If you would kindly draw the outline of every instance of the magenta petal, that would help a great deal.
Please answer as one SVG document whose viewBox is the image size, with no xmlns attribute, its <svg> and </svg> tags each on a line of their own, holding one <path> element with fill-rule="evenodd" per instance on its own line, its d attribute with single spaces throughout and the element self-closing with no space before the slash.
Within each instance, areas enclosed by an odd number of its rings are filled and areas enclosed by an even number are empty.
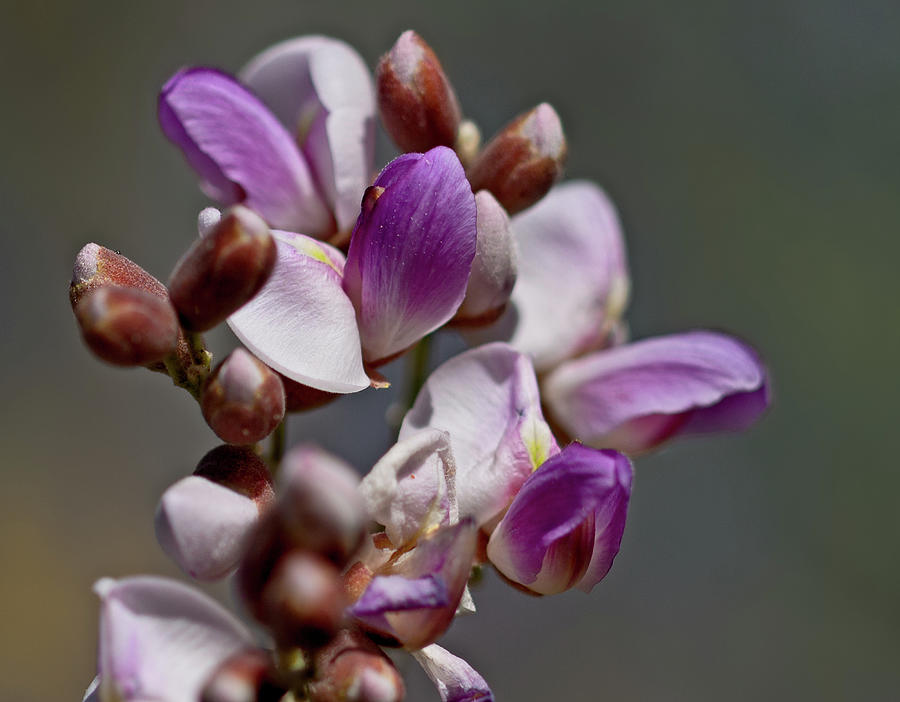
<svg viewBox="0 0 900 702">
<path fill-rule="evenodd" d="M 494 697 L 484 678 L 464 660 L 450 653 L 435 643 L 412 654 L 438 689 L 442 702 L 493 702 Z"/>
<path fill-rule="evenodd" d="M 506 344 L 494 343 L 471 349 L 447 361 L 430 375 L 403 422 L 399 435 L 402 440 L 427 427 L 447 431 L 456 462 L 456 490 L 460 516 L 473 516 L 480 527 L 504 509 L 534 469 L 559 450 L 541 412 L 537 383 L 530 359 Z"/>
<path fill-rule="evenodd" d="M 317 389 L 338 393 L 356 392 L 369 387 L 370 381 L 364 370 L 354 309 L 341 286 L 343 255 L 332 247 L 306 236 L 274 230 L 278 251 L 278 259 L 270 279 L 253 299 L 228 319 L 228 324 L 241 341 L 258 357 L 273 368 L 291 379 Z"/>
<path fill-rule="evenodd" d="M 243 625 L 217 603 L 202 593 L 172 580 L 157 577 L 140 576 L 120 580 L 102 579 L 94 587 L 101 600 L 99 655 L 100 700 L 196 702 L 208 677 L 226 659 L 238 651 L 253 645 L 253 638 Z"/>
<path fill-rule="evenodd" d="M 405 154 L 387 165 L 364 198 L 363 207 L 351 240 L 344 277 L 344 286 L 357 311 L 364 354 L 367 361 L 376 362 L 399 353 L 450 319 L 463 299 L 476 247 L 476 214 L 475 199 L 458 158 L 452 150 L 440 146 L 424 154 Z"/>
<path fill-rule="evenodd" d="M 227 74 L 211 69 L 195 68 L 180 71 L 167 82 L 160 93 L 158 111 L 160 124 L 167 137 L 182 150 L 192 167 L 198 172 L 209 195 L 226 205 L 241 202 L 262 215 L 272 226 L 323 237 L 333 230 L 332 218 L 318 191 L 308 164 L 289 133 L 256 97 Z"/>
<path fill-rule="evenodd" d="M 549 460 L 527 480 L 492 535 L 487 548 L 488 558 L 506 577 L 540 594 L 554 594 L 573 587 L 588 591 L 607 574 L 618 551 L 623 533 L 633 474 L 630 463 L 625 456 L 615 451 L 592 449 L 576 443 L 568 446 L 559 454 Z"/>
<path fill-rule="evenodd" d="M 339 229 L 346 230 L 352 227 L 359 212 L 359 201 L 371 176 L 374 153 L 374 91 L 371 75 L 364 61 L 354 49 L 342 41 L 322 36 L 305 36 L 282 42 L 268 49 L 252 60 L 241 72 L 240 77 L 270 108 L 290 132 L 298 136 L 325 198 L 334 211 Z"/>
<path fill-rule="evenodd" d="M 513 218 L 512 229 L 519 246 L 518 278 L 511 299 L 516 311 L 509 310 L 507 315 L 517 319 L 515 331 L 509 342 L 519 350 L 532 355 L 536 369 L 540 372 L 548 370 L 561 361 L 601 344 L 621 315 L 627 301 L 629 278 L 621 227 L 615 208 L 605 193 L 591 182 L 576 181 L 558 186 L 534 206 Z"/>
<path fill-rule="evenodd" d="M 758 355 L 751 347 L 733 337 L 710 331 L 697 331 L 645 340 L 609 349 L 563 364 L 546 378 L 544 397 L 554 417 L 570 435 L 593 446 L 615 448 L 628 452 L 645 451 L 676 435 L 745 429 L 758 419 L 769 404 L 767 372 Z"/>
</svg>

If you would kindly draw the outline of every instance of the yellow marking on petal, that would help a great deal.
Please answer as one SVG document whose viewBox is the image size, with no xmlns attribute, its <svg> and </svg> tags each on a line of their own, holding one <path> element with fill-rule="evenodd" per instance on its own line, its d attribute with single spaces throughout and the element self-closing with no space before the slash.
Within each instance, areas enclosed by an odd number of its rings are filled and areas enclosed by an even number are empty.
<svg viewBox="0 0 900 702">
<path fill-rule="evenodd" d="M 532 463 L 532 472 L 536 471 L 548 458 L 550 442 L 549 431 L 545 424 L 538 422 L 535 418 L 531 418 L 523 424 L 520 433 L 524 444 Z"/>
<path fill-rule="evenodd" d="M 299 237 L 286 240 L 282 239 L 302 254 L 328 265 L 340 274 L 341 272 L 323 248 L 315 242 L 307 238 Z"/>
</svg>

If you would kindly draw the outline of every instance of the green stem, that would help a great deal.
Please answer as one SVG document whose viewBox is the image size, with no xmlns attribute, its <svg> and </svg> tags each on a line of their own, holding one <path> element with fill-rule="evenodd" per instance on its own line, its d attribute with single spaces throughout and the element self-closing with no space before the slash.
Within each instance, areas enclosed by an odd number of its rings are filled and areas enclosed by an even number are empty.
<svg viewBox="0 0 900 702">
<path fill-rule="evenodd" d="M 405 405 L 406 410 L 411 408 L 428 375 L 430 355 L 433 337 L 433 335 L 428 335 L 421 339 L 412 352 L 408 365 L 408 382 L 406 390 L 407 394 Z"/>
<path fill-rule="evenodd" d="M 286 436 L 286 421 L 282 421 L 276 428 L 271 436 L 269 450 L 269 455 L 268 460 L 270 471 L 273 476 L 277 475 L 280 464 L 285 452 Z"/>
</svg>

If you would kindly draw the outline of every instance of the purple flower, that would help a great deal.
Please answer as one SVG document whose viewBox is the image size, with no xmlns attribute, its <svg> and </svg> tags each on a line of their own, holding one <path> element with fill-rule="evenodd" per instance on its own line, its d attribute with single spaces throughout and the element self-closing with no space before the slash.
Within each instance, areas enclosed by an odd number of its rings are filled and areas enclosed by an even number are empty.
<svg viewBox="0 0 900 702">
<path fill-rule="evenodd" d="M 504 576 L 536 593 L 553 594 L 575 587 L 588 592 L 607 574 L 618 551 L 624 528 L 633 474 L 631 464 L 625 456 L 615 451 L 592 449 L 574 442 L 546 462 L 526 481 L 491 536 L 487 549 L 488 558 Z"/>
<path fill-rule="evenodd" d="M 153 700 L 161 702 L 196 702 L 204 684 L 221 663 L 237 652 L 254 645 L 253 637 L 244 626 L 218 604 L 200 592 L 169 579 L 147 576 L 139 576 L 120 580 L 102 579 L 94 586 L 101 602 L 98 678 L 85 695 L 85 700 L 135 702 Z"/>
<path fill-rule="evenodd" d="M 746 429 L 754 423 L 769 405 L 770 396 L 766 371 L 756 352 L 746 344 L 732 337 L 717 332 L 696 331 L 649 339 L 615 347 L 563 363 L 545 378 L 544 398 L 553 416 L 570 435 L 596 447 L 612 447 L 634 454 L 647 450 L 674 436 Z"/>
<path fill-rule="evenodd" d="M 366 65 L 353 49 L 341 41 L 312 35 L 280 43 L 254 58 L 241 74 L 244 85 L 223 72 L 202 68 L 185 69 L 174 75 L 163 88 L 159 98 L 159 120 L 165 134 L 183 153 L 200 178 L 205 193 L 225 206 L 241 202 L 260 213 L 272 226 L 322 238 L 350 229 L 357 215 L 359 198 L 372 170 L 374 137 L 374 89 Z"/>
<path fill-rule="evenodd" d="M 549 418 L 569 436 L 598 448 L 613 448 L 633 453 L 650 450 L 671 437 L 696 433 L 746 429 L 763 413 L 770 401 L 767 372 L 757 353 L 745 343 L 719 332 L 696 331 L 623 344 L 625 333 L 621 318 L 628 298 L 629 280 L 620 224 L 612 203 L 598 187 L 585 181 L 559 185 L 534 207 L 513 218 L 512 226 L 520 246 L 519 273 L 509 309 L 491 333 L 508 338 L 515 348 L 531 355 L 542 378 L 542 395 Z"/>
</svg>

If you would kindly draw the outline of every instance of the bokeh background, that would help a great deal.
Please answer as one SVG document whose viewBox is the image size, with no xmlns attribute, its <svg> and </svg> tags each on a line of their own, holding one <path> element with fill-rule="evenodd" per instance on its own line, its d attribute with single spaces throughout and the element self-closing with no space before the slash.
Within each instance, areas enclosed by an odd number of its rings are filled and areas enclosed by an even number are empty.
<svg viewBox="0 0 900 702">
<path fill-rule="evenodd" d="M 594 178 L 610 191 L 623 215 L 635 286 L 629 317 L 635 338 L 694 327 L 722 327 L 754 341 L 770 363 L 778 399 L 773 412 L 747 435 L 682 442 L 640 461 L 624 545 L 610 576 L 589 595 L 574 593 L 538 600 L 517 593 L 490 575 L 475 594 L 480 614 L 454 624 L 445 645 L 468 658 L 488 679 L 500 700 L 889 700 L 900 690 L 900 485 L 895 445 L 898 414 L 898 235 L 900 231 L 900 5 L 890 0 L 853 0 L 493 2 L 224 1 L 158 2 L 3 0 L 0 10 L 0 326 L 2 397 L 0 404 L 0 700 L 79 700 L 95 666 L 97 602 L 89 587 L 100 576 L 151 572 L 180 576 L 154 543 L 152 516 L 158 496 L 216 443 L 189 397 L 156 374 L 110 368 L 92 359 L 80 343 L 65 294 L 74 255 L 83 243 L 94 240 L 120 250 L 164 279 L 194 236 L 195 213 L 206 204 L 181 156 L 163 140 L 155 121 L 156 90 L 178 66 L 200 63 L 233 70 L 273 41 L 304 33 L 329 33 L 355 44 L 371 66 L 403 29 L 414 27 L 434 46 L 454 81 L 465 110 L 489 134 L 514 115 L 544 99 L 557 106 L 571 142 L 568 176 Z M 381 420 L 394 394 L 368 392 L 290 421 L 290 441 L 317 440 L 365 470 L 387 448 L 390 435 Z M 437 694 L 412 663 L 409 700 L 437 700 Z M 234 343 L 224 331 L 211 337 L 217 351 Z"/>
</svg>

